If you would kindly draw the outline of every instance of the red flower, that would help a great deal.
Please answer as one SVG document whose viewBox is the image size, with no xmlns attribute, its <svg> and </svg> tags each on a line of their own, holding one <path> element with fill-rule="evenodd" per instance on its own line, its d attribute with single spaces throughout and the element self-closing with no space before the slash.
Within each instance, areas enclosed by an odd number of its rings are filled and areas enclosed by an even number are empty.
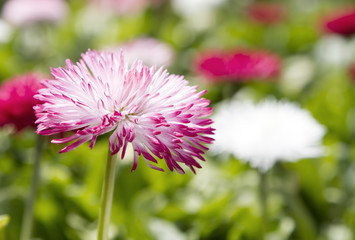
<svg viewBox="0 0 355 240">
<path fill-rule="evenodd" d="M 339 34 L 345 36 L 349 36 L 355 33 L 355 7 L 351 7 L 351 8 L 339 10 L 331 15 L 331 16 L 326 17 L 323 23 L 323 27 L 326 32 L 329 32 Z"/>
<path fill-rule="evenodd" d="M 33 98 L 37 91 L 37 90 L 41 88 L 40 82 L 41 78 L 39 75 L 31 73 L 15 77 L 3 83 L 0 89 L 0 125 L 1 127 L 5 125 L 10 124 L 14 125 L 17 131 L 19 131 L 28 126 L 34 127 L 36 118 L 34 113 L 33 106 L 41 102 L 38 100 Z"/>
<path fill-rule="evenodd" d="M 254 3 L 248 7 L 247 12 L 248 16 L 254 21 L 260 23 L 267 24 L 271 24 L 280 22 L 284 20 L 285 18 L 286 12 L 284 6 L 280 4 L 276 3 Z"/>
<path fill-rule="evenodd" d="M 230 53 L 218 52 L 212 52 L 203 54 L 197 58 L 196 65 L 197 71 L 208 80 L 213 82 L 228 81 L 245 81 L 253 79 L 265 79 L 277 77 L 280 69 L 280 59 L 275 55 L 260 51 L 256 51 L 236 50 Z"/>
</svg>

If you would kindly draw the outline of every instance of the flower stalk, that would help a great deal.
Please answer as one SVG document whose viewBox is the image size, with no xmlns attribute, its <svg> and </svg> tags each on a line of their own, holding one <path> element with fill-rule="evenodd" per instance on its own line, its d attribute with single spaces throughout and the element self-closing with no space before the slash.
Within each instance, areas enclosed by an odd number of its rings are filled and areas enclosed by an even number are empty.
<svg viewBox="0 0 355 240">
<path fill-rule="evenodd" d="M 265 239 L 265 235 L 267 230 L 268 219 L 267 206 L 268 185 L 267 184 L 267 172 L 259 170 L 259 182 L 260 180 L 259 187 L 259 195 L 261 208 L 262 218 L 262 225 L 261 236 L 261 240 Z"/>
<path fill-rule="evenodd" d="M 114 189 L 115 178 L 116 168 L 116 154 L 112 155 L 109 148 L 108 154 L 105 173 L 102 192 L 101 197 L 101 203 L 99 215 L 98 230 L 97 240 L 107 240 L 110 221 L 112 204 Z"/>
<path fill-rule="evenodd" d="M 37 142 L 34 155 L 34 161 L 33 165 L 31 183 L 28 197 L 25 206 L 20 236 L 20 240 L 29 240 L 31 236 L 32 229 L 33 223 L 34 207 L 39 184 L 40 176 L 40 161 L 43 149 L 44 141 L 44 137 L 38 134 L 37 138 Z"/>
</svg>

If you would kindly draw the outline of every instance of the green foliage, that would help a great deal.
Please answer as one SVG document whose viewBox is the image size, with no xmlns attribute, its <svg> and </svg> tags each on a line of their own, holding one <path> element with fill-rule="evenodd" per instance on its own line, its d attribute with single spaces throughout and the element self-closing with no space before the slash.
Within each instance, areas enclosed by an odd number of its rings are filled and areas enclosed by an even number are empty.
<svg viewBox="0 0 355 240">
<path fill-rule="evenodd" d="M 322 14 L 351 1 L 303 1 L 289 0 L 284 2 L 288 7 L 289 13 L 286 20 L 271 26 L 257 24 L 246 17 L 245 12 L 246 1 L 230 1 L 216 10 L 213 20 L 206 29 L 195 29 L 186 19 L 174 12 L 169 0 L 131 16 L 104 15 L 94 16 L 87 12 L 86 1 L 68 1 L 71 11 L 64 22 L 57 25 L 41 24 L 23 28 L 13 28 L 13 33 L 8 41 L 0 43 L 0 81 L 28 71 L 39 71 L 49 76 L 50 67 L 64 66 L 64 59 L 78 60 L 81 53 L 89 48 L 100 49 L 143 36 L 155 37 L 170 44 L 176 52 L 175 62 L 169 69 L 171 73 L 182 74 L 194 84 L 199 84 L 201 89 L 208 88 L 208 93 L 204 96 L 211 100 L 213 106 L 222 100 L 229 99 L 236 93 L 258 99 L 273 96 L 278 99 L 289 99 L 310 110 L 313 115 L 328 131 L 324 141 L 327 155 L 319 159 L 305 159 L 295 163 L 277 164 L 268 174 L 269 189 L 267 202 L 268 216 L 265 239 L 332 239 L 349 240 L 355 237 L 355 87 L 348 70 L 349 63 L 329 65 L 316 56 L 315 50 L 321 40 L 327 37 L 318 30 Z M 133 239 L 162 239 L 166 236 L 173 236 L 178 240 L 251 240 L 261 238 L 263 222 L 258 192 L 258 173 L 247 164 L 230 156 L 212 156 L 207 154 L 206 161 L 196 175 L 188 172 L 184 175 L 167 171 L 163 173 L 150 169 L 141 158 L 137 170 L 131 174 L 132 155 L 118 163 L 110 232 L 114 240 Z M 95 237 L 107 148 L 107 136 L 102 136 L 92 151 L 86 143 L 74 151 L 63 154 L 56 153 L 63 147 L 47 143 L 41 162 L 41 179 L 35 210 L 33 238 L 47 240 L 89 240 Z M 29 129 L 13 135 L 10 128 L 3 128 L 0 133 L 0 240 L 18 239 L 24 206 L 32 171 L 32 159 L 36 143 L 34 129 Z M 284 66 L 279 79 L 269 82 L 260 82 L 208 84 L 198 77 L 193 69 L 194 59 L 199 52 L 213 48 L 228 50 L 236 47 L 267 50 L 283 57 Z M 300 56 L 306 57 L 313 71 L 308 81 L 297 89 L 285 90 L 283 84 L 288 61 Z M 162 160 L 158 165 L 168 171 Z M 354 38 L 344 40 L 353 44 Z M 312 2 L 312 7 L 308 7 L 308 2 Z"/>
<path fill-rule="evenodd" d="M 6 227 L 8 224 L 10 220 L 9 216 L 7 215 L 0 215 L 0 240 L 6 240 Z"/>
</svg>

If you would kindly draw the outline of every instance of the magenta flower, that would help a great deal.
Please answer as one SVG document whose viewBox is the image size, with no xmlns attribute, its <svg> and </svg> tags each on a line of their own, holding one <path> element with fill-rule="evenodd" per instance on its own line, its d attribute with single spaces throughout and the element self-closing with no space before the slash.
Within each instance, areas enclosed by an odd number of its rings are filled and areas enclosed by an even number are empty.
<svg viewBox="0 0 355 240">
<path fill-rule="evenodd" d="M 35 127 L 35 123 L 36 119 L 33 107 L 37 104 L 41 102 L 33 97 L 41 86 L 40 82 L 41 78 L 38 74 L 25 74 L 20 76 L 17 76 L 3 83 L 0 89 L 0 126 L 9 125 L 15 126 L 16 130 L 19 131 L 28 126 Z"/>
<path fill-rule="evenodd" d="M 214 82 L 229 81 L 236 82 L 245 81 L 253 79 L 270 79 L 278 76 L 281 66 L 281 60 L 275 55 L 261 51 L 256 51 L 236 50 L 229 53 L 221 52 L 212 52 L 200 55 L 197 59 L 196 64 L 196 71 L 209 81 Z"/>
<path fill-rule="evenodd" d="M 66 143 L 76 141 L 60 151 L 63 152 L 71 151 L 87 141 L 91 141 L 90 148 L 93 147 L 98 136 L 111 131 L 109 142 L 112 155 L 122 150 L 121 159 L 125 156 L 127 144 L 131 143 L 134 150 L 134 162 L 132 172 L 137 167 L 138 156 L 142 155 L 150 167 L 163 171 L 162 169 L 149 162 L 157 163 L 156 158 L 165 159 L 167 165 L 172 172 L 175 168 L 179 173 L 185 173 L 178 163 L 184 163 L 194 171 L 194 167 L 201 168 L 195 158 L 203 160 L 202 154 L 208 149 L 204 144 L 209 144 L 214 140 L 207 136 L 213 134 L 213 129 L 209 126 L 212 121 L 206 118 L 211 114 L 212 110 L 209 106 L 209 101 L 201 97 L 206 91 L 196 92 L 197 85 L 193 87 L 187 86 L 188 82 L 181 76 L 171 75 L 161 68 L 156 71 L 155 67 L 149 68 L 138 61 L 129 66 L 125 64 L 123 54 L 117 55 L 113 53 L 99 52 L 89 50 L 76 65 L 67 59 L 65 68 L 52 68 L 52 75 L 55 79 L 43 81 L 44 88 L 35 97 L 45 103 L 35 106 L 38 126 L 37 133 L 44 135 L 76 131 L 71 136 L 61 139 L 52 140 L 53 143 Z"/>
<path fill-rule="evenodd" d="M 323 25 L 324 31 L 329 32 L 345 36 L 349 36 L 355 33 L 355 7 L 353 6 L 345 9 L 338 10 L 331 15 L 326 17 L 325 18 Z"/>
<path fill-rule="evenodd" d="M 285 19 L 286 11 L 285 6 L 279 3 L 255 3 L 251 5 L 250 5 L 247 10 L 248 17 L 252 20 L 258 23 L 267 24 L 272 24 L 281 22 Z"/>
<path fill-rule="evenodd" d="M 12 24 L 16 26 L 22 26 L 33 23 L 45 21 L 52 22 L 58 22 L 64 19 L 67 12 L 68 8 L 66 1 L 62 0 L 7 0 L 3 7 L 2 13 L 2 17 L 7 21 Z"/>
</svg>

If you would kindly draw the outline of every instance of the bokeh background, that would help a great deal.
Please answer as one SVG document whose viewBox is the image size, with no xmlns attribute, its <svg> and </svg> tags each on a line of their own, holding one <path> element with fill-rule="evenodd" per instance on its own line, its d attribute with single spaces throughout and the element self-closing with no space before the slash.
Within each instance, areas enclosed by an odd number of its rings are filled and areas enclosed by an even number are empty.
<svg viewBox="0 0 355 240">
<path fill-rule="evenodd" d="M 154 49 L 151 44 L 162 43 L 165 49 L 148 54 L 146 64 L 166 65 L 171 73 L 183 75 L 194 85 L 198 84 L 200 89 L 208 89 L 206 96 L 213 105 L 233 97 L 259 100 L 270 96 L 295 102 L 309 110 L 316 119 L 328 129 L 324 141 L 326 156 L 315 159 L 304 159 L 294 163 L 277 163 L 268 174 L 268 220 L 265 239 L 350 240 L 355 238 L 355 75 L 354 66 L 355 60 L 355 17 L 351 17 L 355 4 L 349 0 L 290 0 L 278 1 L 226 0 L 166 0 L 58 1 L 43 12 L 37 9 L 43 1 L 10 9 L 6 4 L 12 0 L 0 1 L 0 81 L 5 81 L 17 75 L 30 72 L 38 72 L 50 78 L 50 67 L 63 66 L 66 58 L 77 61 L 88 48 L 100 50 L 105 49 L 133 48 L 136 40 L 149 38 L 150 43 L 126 54 L 133 58 L 145 58 L 139 55 Z M 110 232 L 112 239 L 203 240 L 216 240 L 259 239 L 263 223 L 258 193 L 258 171 L 233 156 L 207 153 L 206 161 L 195 175 L 189 172 L 184 175 L 168 171 L 164 173 L 152 170 L 141 161 L 135 173 L 131 173 L 132 155 L 118 163 Z M 91 240 L 95 237 L 108 138 L 102 135 L 93 151 L 85 144 L 72 152 L 57 154 L 62 146 L 46 143 L 41 164 L 41 182 L 35 209 L 33 239 L 54 240 Z M 10 125 L 0 128 L 0 215 L 7 215 L 10 219 L 8 224 L 0 224 L 0 230 L 6 233 L 6 240 L 18 239 L 24 206 L 32 171 L 32 163 L 36 139 L 34 129 L 29 128 L 16 133 Z M 279 58 L 278 65 L 266 65 L 264 69 L 276 68 L 272 75 L 233 79 L 204 74 L 199 61 L 207 53 L 239 51 L 238 49 L 265 52 Z M 336 25 L 337 32 L 328 24 L 332 19 L 341 18 L 342 14 L 351 16 Z M 31 6 L 38 10 L 33 16 L 26 16 Z M 167 169 L 162 161 L 159 166 Z"/>
</svg>

